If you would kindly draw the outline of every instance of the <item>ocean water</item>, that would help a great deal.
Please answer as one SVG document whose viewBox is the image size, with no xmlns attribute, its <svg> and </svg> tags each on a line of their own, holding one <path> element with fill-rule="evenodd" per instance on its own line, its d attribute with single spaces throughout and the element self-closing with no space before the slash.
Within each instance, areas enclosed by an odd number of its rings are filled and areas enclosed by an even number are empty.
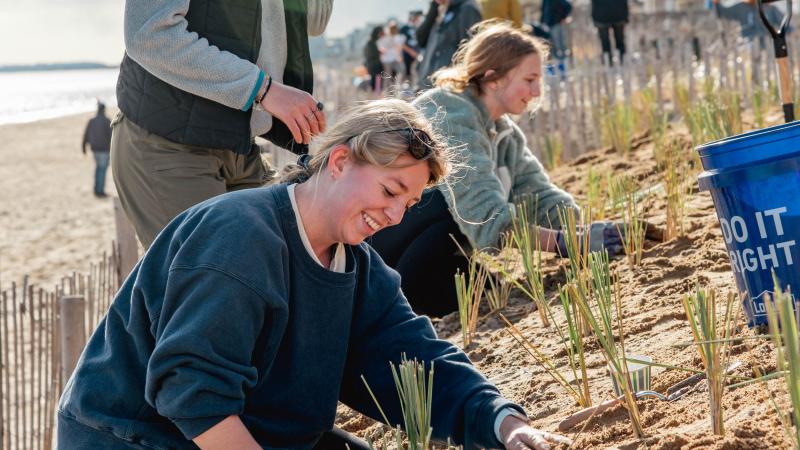
<svg viewBox="0 0 800 450">
<path fill-rule="evenodd" d="M 0 73 L 0 124 L 21 123 L 97 110 L 96 103 L 98 99 L 110 106 L 116 106 L 115 87 L 119 69 L 90 69 L 88 70 L 61 70 Z"/>
</svg>

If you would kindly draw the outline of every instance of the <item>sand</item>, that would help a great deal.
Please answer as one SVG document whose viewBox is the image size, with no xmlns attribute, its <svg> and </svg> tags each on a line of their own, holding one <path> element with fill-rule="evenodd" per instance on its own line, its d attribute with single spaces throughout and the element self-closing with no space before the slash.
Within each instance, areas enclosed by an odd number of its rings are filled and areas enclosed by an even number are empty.
<svg viewBox="0 0 800 450">
<path fill-rule="evenodd" d="M 49 286 L 73 271 L 88 272 L 89 264 L 100 260 L 104 251 L 110 251 L 115 232 L 111 197 L 100 199 L 93 196 L 94 171 L 95 163 L 90 151 L 83 155 L 80 146 L 85 125 L 94 114 L 83 114 L 23 124 L 0 125 L 0 288 L 8 288 L 12 281 L 21 282 L 24 275 L 29 275 L 32 283 Z M 106 181 L 106 193 L 116 195 L 110 169 Z"/>
<path fill-rule="evenodd" d="M 736 288 L 710 194 L 695 191 L 688 199 L 686 235 L 666 242 L 648 242 L 641 266 L 631 270 L 621 258 L 611 263 L 619 274 L 626 328 L 626 344 L 628 353 L 649 355 L 657 362 L 698 369 L 702 368 L 696 347 L 676 348 L 674 344 L 691 342 L 691 333 L 680 299 L 698 283 L 717 289 L 721 295 Z M 663 402 L 653 398 L 638 400 L 646 439 L 634 439 L 627 412 L 620 404 L 565 433 L 575 441 L 572 448 L 581 449 L 760 449 L 792 448 L 779 423 L 768 392 L 773 391 L 777 403 L 786 407 L 787 400 L 782 378 L 764 385 L 758 384 L 727 391 L 723 399 L 726 435 L 712 435 L 708 409 L 708 393 L 705 382 L 698 384 L 696 390 L 673 402 Z M 471 360 L 506 396 L 526 409 L 535 427 L 555 433 L 561 419 L 581 409 L 504 329 L 504 324 L 495 315 L 479 322 L 477 338 L 466 350 Z M 660 182 L 653 159 L 651 140 L 645 135 L 628 160 L 610 149 L 595 150 L 551 172 L 554 182 L 580 197 L 585 193 L 589 168 L 601 172 L 626 173 L 637 179 L 642 189 Z M 531 302 L 516 293 L 504 313 L 527 337 L 565 369 L 566 355 L 553 330 L 544 327 Z M 776 368 L 771 343 L 756 341 L 749 346 L 736 345 L 732 357 L 745 363 L 733 374 L 752 377 L 752 367 L 758 362 L 766 372 Z M 590 338 L 588 360 L 591 395 L 595 404 L 613 397 L 605 362 L 596 343 Z M 371 420 L 340 406 L 340 426 L 361 435 L 380 436 L 379 427 Z M 556 301 L 556 287 L 566 281 L 561 261 L 551 257 L 547 261 L 545 284 L 552 306 Z M 686 372 L 653 367 L 652 389 L 663 393 L 671 385 L 689 376 Z M 455 313 L 434 322 L 441 336 L 461 347 L 459 319 Z M 663 225 L 665 221 L 664 191 L 646 201 L 645 217 L 653 223 Z M 671 132 L 684 138 L 688 148 L 689 136 L 680 125 Z M 770 118 L 773 124 L 781 121 L 776 111 Z M 563 317 L 561 306 L 555 306 L 556 315 Z M 744 327 L 744 334 L 754 333 Z"/>
</svg>

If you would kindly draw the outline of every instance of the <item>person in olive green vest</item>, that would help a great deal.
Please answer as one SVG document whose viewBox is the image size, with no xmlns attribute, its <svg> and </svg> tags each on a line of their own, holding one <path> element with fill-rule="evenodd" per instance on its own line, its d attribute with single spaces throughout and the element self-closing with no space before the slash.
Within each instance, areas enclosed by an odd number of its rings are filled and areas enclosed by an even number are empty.
<svg viewBox="0 0 800 450">
<path fill-rule="evenodd" d="M 273 176 L 263 163 L 254 138 L 260 136 L 297 153 L 304 153 L 311 137 L 325 129 L 325 117 L 320 103 L 312 97 L 313 77 L 307 36 L 322 34 L 330 17 L 333 0 L 246 0 L 235 2 L 222 0 L 165 0 L 144 2 L 130 0 L 125 3 L 124 23 L 126 51 L 121 65 L 117 91 L 120 113 L 112 123 L 111 165 L 116 186 L 123 207 L 143 245 L 147 248 L 164 226 L 181 211 L 208 198 L 230 191 L 263 185 Z"/>
</svg>

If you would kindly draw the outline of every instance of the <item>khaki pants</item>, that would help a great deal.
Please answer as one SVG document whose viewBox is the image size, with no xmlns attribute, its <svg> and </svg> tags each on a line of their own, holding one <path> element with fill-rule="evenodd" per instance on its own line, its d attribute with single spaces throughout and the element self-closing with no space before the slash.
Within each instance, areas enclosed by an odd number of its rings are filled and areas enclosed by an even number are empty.
<svg viewBox="0 0 800 450">
<path fill-rule="evenodd" d="M 111 164 L 114 181 L 122 206 L 133 225 L 139 239 L 145 249 L 150 246 L 159 232 L 176 216 L 184 210 L 211 197 L 231 191 L 262 186 L 269 182 L 273 174 L 262 161 L 259 146 L 253 145 L 249 154 L 241 155 L 228 150 L 212 149 L 176 143 L 148 132 L 130 121 L 120 112 L 112 122 Z"/>
</svg>

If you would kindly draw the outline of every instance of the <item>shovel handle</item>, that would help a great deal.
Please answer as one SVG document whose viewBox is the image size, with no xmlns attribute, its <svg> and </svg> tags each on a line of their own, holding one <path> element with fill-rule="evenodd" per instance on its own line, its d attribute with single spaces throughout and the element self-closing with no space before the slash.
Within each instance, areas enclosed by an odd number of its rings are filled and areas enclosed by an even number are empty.
<svg viewBox="0 0 800 450">
<path fill-rule="evenodd" d="M 780 86 L 780 91 L 783 107 L 785 119 L 786 123 L 794 121 L 794 108 L 792 94 L 792 83 L 788 61 L 788 57 L 784 57 L 782 58 L 776 58 L 776 64 L 778 69 Z"/>
<path fill-rule="evenodd" d="M 609 399 L 597 405 L 585 408 L 569 416 L 561 421 L 558 426 L 559 431 L 563 432 L 568 430 L 592 416 L 600 413 L 619 403 L 623 398 L 621 395 L 620 397 Z"/>
</svg>

